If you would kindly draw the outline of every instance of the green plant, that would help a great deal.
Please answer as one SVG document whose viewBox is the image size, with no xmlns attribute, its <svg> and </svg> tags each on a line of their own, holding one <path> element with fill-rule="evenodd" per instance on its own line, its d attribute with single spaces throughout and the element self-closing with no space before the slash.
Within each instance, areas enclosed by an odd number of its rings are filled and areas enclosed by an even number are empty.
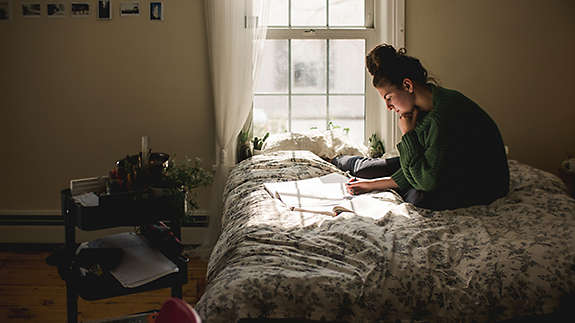
<svg viewBox="0 0 575 323">
<path fill-rule="evenodd" d="M 177 161 L 172 159 L 168 161 L 168 166 L 165 175 L 168 182 L 168 187 L 184 192 L 185 192 L 187 204 L 189 209 L 198 209 L 198 204 L 195 199 L 197 195 L 195 189 L 201 186 L 206 186 L 212 183 L 213 179 L 213 173 L 201 167 L 201 160 L 197 158 L 192 159 L 187 157 L 182 161 Z"/>
<path fill-rule="evenodd" d="M 332 122 L 334 121 L 329 121 L 328 124 L 328 130 L 332 130 L 337 129 L 342 127 L 338 125 L 336 125 Z M 347 128 L 342 128 L 342 129 L 346 135 L 348 135 L 350 130 L 350 128 L 346 127 Z"/>
<path fill-rule="evenodd" d="M 265 141 L 269 136 L 269 132 L 267 132 L 262 138 L 254 137 L 252 141 L 254 150 L 261 150 Z"/>
<path fill-rule="evenodd" d="M 370 136 L 369 141 L 369 151 L 368 153 L 371 158 L 378 158 L 382 156 L 385 152 L 385 148 L 382 141 L 379 138 L 376 133 L 374 133 Z"/>
<path fill-rule="evenodd" d="M 249 131 L 247 131 L 241 130 L 238 136 L 236 151 L 236 158 L 237 162 L 240 162 L 252 156 L 251 146 L 251 142 L 250 139 L 251 135 Z"/>
</svg>

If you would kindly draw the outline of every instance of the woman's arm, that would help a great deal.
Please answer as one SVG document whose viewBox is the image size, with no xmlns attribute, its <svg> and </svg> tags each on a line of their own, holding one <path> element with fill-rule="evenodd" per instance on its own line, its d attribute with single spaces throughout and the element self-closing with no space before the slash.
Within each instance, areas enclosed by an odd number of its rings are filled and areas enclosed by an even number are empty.
<svg viewBox="0 0 575 323">
<path fill-rule="evenodd" d="M 390 177 L 383 177 L 385 178 L 368 179 L 364 180 L 352 179 L 346 184 L 348 192 L 353 195 L 361 194 L 373 191 L 380 191 L 389 189 L 398 188 L 398 186 L 394 180 Z"/>
<path fill-rule="evenodd" d="M 441 130 L 439 125 L 439 121 L 435 118 L 430 121 L 430 125 L 427 134 L 426 143 L 421 143 L 415 131 L 409 131 L 402 136 L 402 140 L 397 147 L 400 153 L 400 159 L 401 167 L 406 178 L 410 185 L 417 190 L 430 191 L 436 188 L 439 178 L 439 171 L 442 165 L 444 157 L 444 153 L 447 148 L 445 145 L 446 139 L 443 137 L 447 134 Z"/>
</svg>

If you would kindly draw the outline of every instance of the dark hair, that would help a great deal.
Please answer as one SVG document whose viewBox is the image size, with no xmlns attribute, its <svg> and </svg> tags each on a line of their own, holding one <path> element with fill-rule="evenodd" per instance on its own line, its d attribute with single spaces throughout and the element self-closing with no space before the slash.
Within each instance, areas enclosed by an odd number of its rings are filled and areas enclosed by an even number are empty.
<svg viewBox="0 0 575 323">
<path fill-rule="evenodd" d="M 424 85 L 434 80 L 428 77 L 428 73 L 417 58 L 412 57 L 405 54 L 405 49 L 403 48 L 398 51 L 391 45 L 381 44 L 370 51 L 366 57 L 366 65 L 369 72 L 373 77 L 373 87 L 380 87 L 387 83 L 401 87 L 404 78 L 408 78 L 417 84 Z"/>
</svg>

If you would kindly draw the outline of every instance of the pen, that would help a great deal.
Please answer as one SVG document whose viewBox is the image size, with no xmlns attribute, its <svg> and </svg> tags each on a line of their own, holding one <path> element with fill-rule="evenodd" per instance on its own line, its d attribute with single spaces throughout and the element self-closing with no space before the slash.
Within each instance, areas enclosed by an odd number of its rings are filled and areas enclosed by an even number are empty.
<svg viewBox="0 0 575 323">
<path fill-rule="evenodd" d="M 355 178 L 354 176 L 353 178 L 349 180 L 350 181 L 345 184 L 348 185 L 352 182 L 358 181 L 357 180 L 356 176 Z"/>
</svg>

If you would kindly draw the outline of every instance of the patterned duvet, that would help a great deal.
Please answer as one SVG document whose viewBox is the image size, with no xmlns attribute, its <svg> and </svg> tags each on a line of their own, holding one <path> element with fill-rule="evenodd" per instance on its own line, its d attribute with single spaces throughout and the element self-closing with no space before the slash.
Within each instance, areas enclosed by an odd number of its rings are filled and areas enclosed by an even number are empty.
<svg viewBox="0 0 575 323">
<path fill-rule="evenodd" d="M 451 321 L 494 321 L 550 313 L 575 293 L 575 200 L 566 195 L 563 183 L 553 174 L 510 160 L 511 184 L 509 195 L 486 206 L 435 212 L 416 208 L 391 191 L 371 194 L 390 205 L 376 218 L 362 217 L 347 213 L 334 217 L 291 211 L 270 197 L 261 185 L 265 182 L 295 180 L 324 175 L 338 170 L 311 152 L 303 151 L 283 151 L 256 156 L 239 164 L 232 170 L 225 189 L 222 234 L 213 251 L 208 266 L 208 287 L 196 307 L 206 322 L 234 322 L 242 318 L 294 318 L 316 320 L 354 322 L 384 322 L 398 320 Z"/>
</svg>

